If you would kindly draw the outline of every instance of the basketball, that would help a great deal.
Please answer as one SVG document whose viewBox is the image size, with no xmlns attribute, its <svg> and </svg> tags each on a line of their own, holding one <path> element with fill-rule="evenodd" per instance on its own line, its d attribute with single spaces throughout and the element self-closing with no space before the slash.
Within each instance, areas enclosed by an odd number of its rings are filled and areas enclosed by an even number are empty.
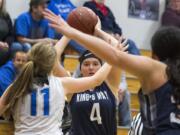
<svg viewBox="0 0 180 135">
<path fill-rule="evenodd" d="M 98 18 L 94 12 L 90 9 L 86 7 L 79 7 L 75 9 L 68 15 L 67 21 L 69 25 L 85 33 L 93 35 L 94 31 L 94 29 L 98 21 Z"/>
</svg>

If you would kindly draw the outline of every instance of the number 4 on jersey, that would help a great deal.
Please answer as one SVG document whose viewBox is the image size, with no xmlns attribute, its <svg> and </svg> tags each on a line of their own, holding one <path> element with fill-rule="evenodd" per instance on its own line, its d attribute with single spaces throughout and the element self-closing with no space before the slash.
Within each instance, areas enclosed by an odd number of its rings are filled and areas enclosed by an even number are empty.
<svg viewBox="0 0 180 135">
<path fill-rule="evenodd" d="M 100 114 L 100 107 L 99 103 L 94 103 L 91 111 L 90 120 L 93 121 L 97 121 L 98 124 L 102 124 L 102 122 Z"/>
</svg>

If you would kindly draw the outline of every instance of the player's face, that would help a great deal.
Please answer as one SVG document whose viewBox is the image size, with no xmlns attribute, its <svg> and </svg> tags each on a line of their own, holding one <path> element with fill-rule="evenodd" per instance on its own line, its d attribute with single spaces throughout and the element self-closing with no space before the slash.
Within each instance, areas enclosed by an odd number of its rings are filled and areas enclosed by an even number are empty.
<svg viewBox="0 0 180 135">
<path fill-rule="evenodd" d="M 88 58 L 84 60 L 81 65 L 81 73 L 83 77 L 91 76 L 95 74 L 101 67 L 101 65 L 100 61 L 96 58 Z"/>
<path fill-rule="evenodd" d="M 15 67 L 19 70 L 20 70 L 27 61 L 27 54 L 22 52 L 17 52 L 13 61 Z"/>
</svg>

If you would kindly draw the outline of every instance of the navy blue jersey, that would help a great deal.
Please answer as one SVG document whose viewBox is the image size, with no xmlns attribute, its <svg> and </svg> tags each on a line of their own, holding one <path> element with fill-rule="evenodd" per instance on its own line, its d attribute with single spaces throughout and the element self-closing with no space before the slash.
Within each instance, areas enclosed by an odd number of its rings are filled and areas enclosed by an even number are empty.
<svg viewBox="0 0 180 135">
<path fill-rule="evenodd" d="M 167 135 L 180 135 L 180 120 L 177 116 L 179 113 L 179 109 L 178 111 L 177 105 L 173 99 L 173 89 L 172 85 L 168 82 L 153 92 L 149 94 L 145 95 L 144 95 L 140 89 L 139 96 L 141 107 L 141 114 L 144 127 L 143 130 L 143 135 L 162 135 L 160 134 Z"/>
<path fill-rule="evenodd" d="M 116 122 L 116 101 L 115 97 L 109 88 L 106 84 L 107 83 L 102 83 L 101 85 L 97 87 L 93 90 L 88 90 L 84 92 L 76 94 L 74 94 L 71 100 L 70 104 L 70 108 L 72 116 L 72 122 L 71 135 L 116 135 L 117 131 Z"/>
</svg>

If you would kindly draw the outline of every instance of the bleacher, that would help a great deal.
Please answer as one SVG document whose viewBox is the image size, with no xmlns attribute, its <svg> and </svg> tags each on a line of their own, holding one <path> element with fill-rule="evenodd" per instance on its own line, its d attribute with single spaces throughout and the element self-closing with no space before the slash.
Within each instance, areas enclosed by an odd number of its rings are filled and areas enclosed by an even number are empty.
<svg viewBox="0 0 180 135">
<path fill-rule="evenodd" d="M 130 91 L 131 95 L 131 110 L 132 116 L 136 115 L 139 111 L 139 103 L 137 95 L 138 89 L 139 91 L 140 85 L 139 81 L 135 76 L 131 76 L 133 75 L 127 73 L 127 78 L 128 90 Z M 66 69 L 67 70 L 72 73 L 76 68 L 78 64 L 78 55 L 77 53 L 72 51 L 73 50 L 66 50 L 65 61 L 64 60 L 64 65 Z M 13 135 L 13 124 L 3 120 L 0 120 L 0 135 Z M 118 127 L 118 135 L 127 135 L 129 128 L 127 127 Z M 141 53 L 142 55 L 150 57 L 151 56 L 151 52 L 147 50 L 141 50 Z"/>
<path fill-rule="evenodd" d="M 14 129 L 13 124 L 12 122 L 8 122 L 4 120 L 0 120 L 0 135 L 15 135 L 13 133 Z"/>
</svg>

